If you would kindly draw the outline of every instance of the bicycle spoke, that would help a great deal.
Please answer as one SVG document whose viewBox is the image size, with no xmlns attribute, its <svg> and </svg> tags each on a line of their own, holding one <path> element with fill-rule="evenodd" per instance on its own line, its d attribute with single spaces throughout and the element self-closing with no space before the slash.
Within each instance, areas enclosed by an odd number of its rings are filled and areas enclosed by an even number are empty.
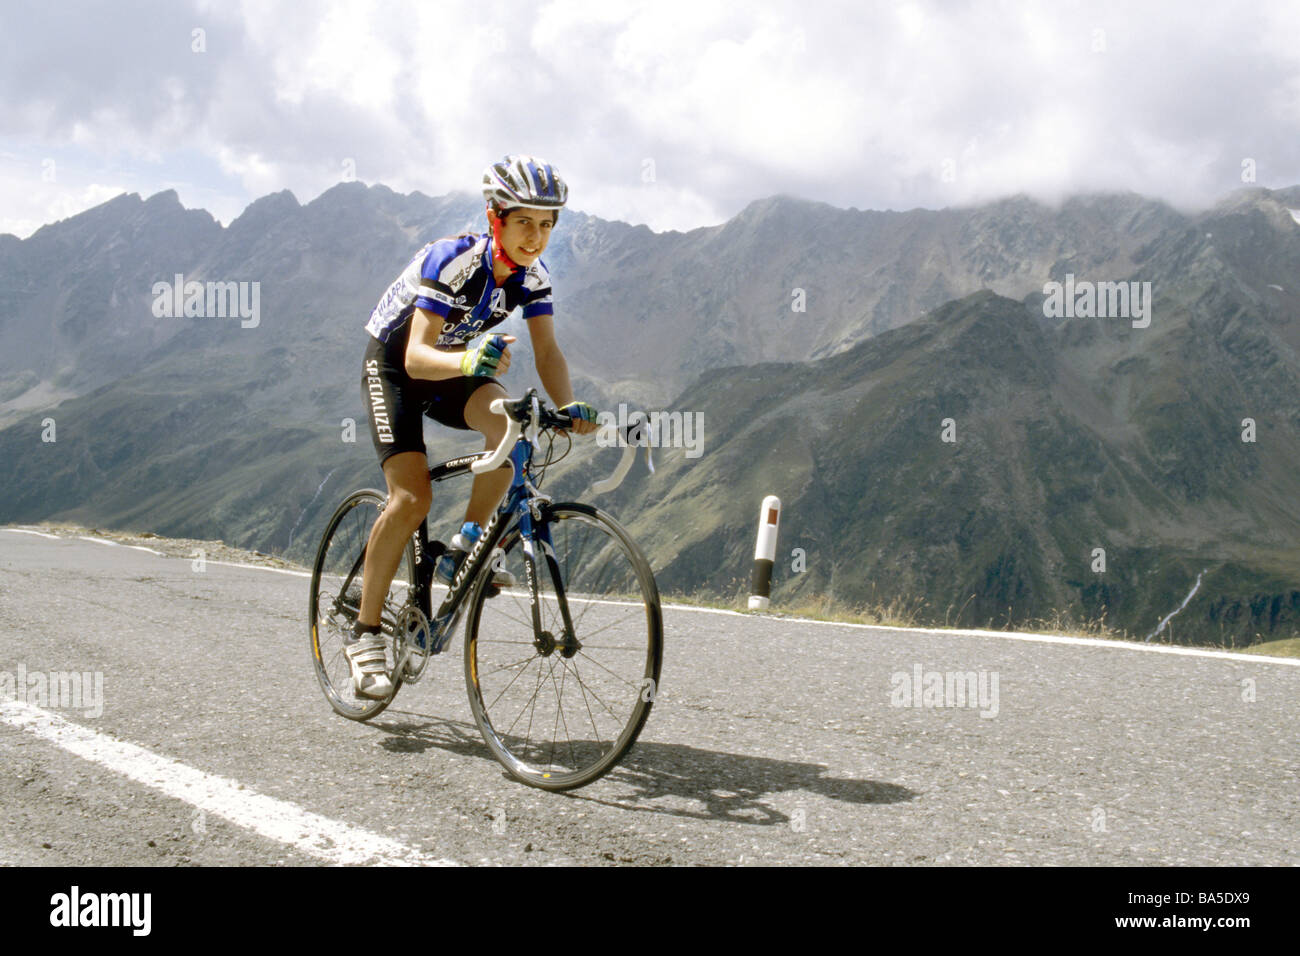
<svg viewBox="0 0 1300 956">
<path fill-rule="evenodd" d="M 632 618 L 624 618 L 623 621 L 616 621 L 603 627 L 587 633 L 590 635 L 595 635 L 601 633 L 618 624 L 623 623 L 626 621 L 632 620 Z M 589 646 L 584 639 L 583 644 L 584 647 Z M 575 621 L 575 628 L 577 626 Z"/>
<path fill-rule="evenodd" d="M 546 524 L 539 528 L 533 582 L 537 594 L 498 595 L 490 602 L 480 593 L 467 629 L 466 652 L 472 707 L 492 751 L 517 779 L 548 789 L 567 789 L 590 782 L 609 770 L 636 738 L 651 702 L 640 697 L 640 688 L 647 673 L 658 679 L 659 641 L 657 600 L 645 562 L 610 521 L 586 506 L 552 506 Z M 526 550 L 517 530 L 502 540 L 508 569 L 526 579 Z M 519 680 L 533 662 L 517 659 L 525 644 L 535 646 L 541 658 L 534 681 Z M 549 549 L 540 539 L 549 533 Z"/>
<path fill-rule="evenodd" d="M 489 676 L 494 673 L 504 670 L 508 670 L 521 665 L 525 665 L 529 662 L 535 659 L 536 655 L 532 655 L 510 664 L 498 666 L 485 672 L 485 676 Z"/>
<path fill-rule="evenodd" d="M 494 705 L 510 688 L 518 678 L 520 676 L 528 669 L 525 666 L 524 670 L 519 671 L 511 680 L 501 691 L 497 696 L 492 703 Z M 530 662 L 536 658 L 531 657 L 524 660 Z M 496 668 L 498 671 L 505 668 Z"/>
<path fill-rule="evenodd" d="M 563 713 L 562 694 L 564 679 L 567 673 L 567 668 L 562 668 L 560 685 L 556 690 L 556 715 L 555 730 L 557 731 L 562 721 L 564 725 L 566 741 L 569 745 L 570 755 L 576 765 L 576 755 L 573 750 L 572 738 L 567 725 L 567 721 L 563 719 Z M 554 766 L 555 731 L 552 735 L 552 748 L 549 766 Z M 551 674 L 551 682 L 553 687 L 555 686 L 554 673 L 554 665 L 552 665 Z"/>
<path fill-rule="evenodd" d="M 581 689 L 585 700 L 588 693 L 593 698 L 608 712 L 610 716 L 616 720 L 620 719 L 620 714 L 602 700 L 598 694 L 583 681 L 575 666 L 570 662 L 566 662 L 566 665 L 572 667 L 574 678 Z M 590 705 L 588 704 L 588 711 L 590 715 Z"/>
<path fill-rule="evenodd" d="M 382 711 L 392 699 L 378 701 L 360 697 L 356 694 L 344 648 L 352 623 L 359 614 L 364 576 L 364 555 L 372 529 L 384 506 L 384 497 L 377 492 L 361 491 L 348 496 L 335 512 L 326 528 L 318 551 L 312 578 L 313 603 L 310 611 L 316 674 L 325 696 L 336 712 L 351 719 L 364 720 Z M 380 623 L 386 638 L 386 657 L 395 667 L 400 657 L 400 648 L 394 641 L 397 618 L 411 595 L 410 581 L 415 580 L 413 547 L 408 543 L 403 550 L 396 573 L 380 608 Z"/>
<path fill-rule="evenodd" d="M 536 700 L 541 690 L 543 679 L 544 664 L 538 668 L 538 679 L 532 697 L 530 698 L 529 717 L 523 748 L 523 752 L 527 753 L 528 744 L 531 740 L 533 720 L 535 716 L 536 704 Z"/>
<path fill-rule="evenodd" d="M 599 729 L 596 723 L 595 717 L 591 712 L 590 703 L 588 699 L 588 691 L 577 672 L 576 667 L 573 667 L 575 678 L 578 682 L 583 694 L 583 701 L 587 711 L 589 719 L 592 722 L 593 730 L 599 741 Z M 597 702 L 606 707 L 610 714 L 617 719 L 618 715 L 605 705 L 596 694 L 592 691 L 591 696 L 596 698 Z"/>
<path fill-rule="evenodd" d="M 498 614 L 513 623 L 518 624 L 526 628 L 531 628 L 531 620 L 520 617 L 514 617 L 493 607 L 494 617 Z"/>
<path fill-rule="evenodd" d="M 505 732 L 507 735 L 513 730 L 514 724 L 518 722 L 523 713 L 523 709 L 528 707 L 530 703 L 534 703 L 540 690 L 542 679 L 542 667 L 539 667 L 538 676 L 538 680 L 533 692 L 523 706 L 513 722 L 507 727 Z M 531 717 L 530 715 L 529 728 L 529 736 L 524 739 L 528 740 L 531 735 Z"/>
<path fill-rule="evenodd" d="M 621 681 L 631 687 L 637 688 L 639 690 L 641 686 L 640 682 L 628 680 L 620 676 L 584 653 L 578 652 L 585 658 L 590 661 L 596 666 L 604 670 L 616 679 Z"/>
</svg>

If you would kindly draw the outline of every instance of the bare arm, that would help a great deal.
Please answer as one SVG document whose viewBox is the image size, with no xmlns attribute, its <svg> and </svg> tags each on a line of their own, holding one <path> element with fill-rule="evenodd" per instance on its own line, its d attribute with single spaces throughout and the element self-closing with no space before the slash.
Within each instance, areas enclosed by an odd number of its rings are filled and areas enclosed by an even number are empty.
<svg viewBox="0 0 1300 956">
<path fill-rule="evenodd" d="M 533 347 L 536 368 L 546 391 L 557 407 L 565 405 L 574 401 L 567 363 L 554 336 L 553 316 L 543 315 L 528 320 L 528 326 Z"/>
<path fill-rule="evenodd" d="M 567 363 L 555 339 L 553 317 L 544 314 L 527 320 L 534 353 L 536 368 L 545 390 L 558 408 L 575 401 Z M 574 430 L 581 434 L 589 433 L 597 429 L 594 422 L 575 421 Z"/>
<path fill-rule="evenodd" d="M 405 369 L 409 377 L 430 380 L 442 380 L 461 376 L 460 362 L 462 353 L 458 351 L 445 351 L 434 348 L 443 323 L 439 317 L 422 309 L 416 308 L 410 319 L 411 326 L 404 359 Z"/>
</svg>

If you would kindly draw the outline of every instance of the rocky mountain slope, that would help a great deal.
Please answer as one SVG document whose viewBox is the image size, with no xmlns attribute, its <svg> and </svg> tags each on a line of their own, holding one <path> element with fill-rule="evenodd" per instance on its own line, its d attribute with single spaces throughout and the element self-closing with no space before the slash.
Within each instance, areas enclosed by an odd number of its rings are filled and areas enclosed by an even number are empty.
<svg viewBox="0 0 1300 956">
<path fill-rule="evenodd" d="M 635 399 L 703 418 L 702 456 L 661 448 L 659 475 L 634 477 L 609 502 L 646 545 L 666 590 L 732 596 L 745 588 L 758 500 L 774 492 L 786 501 L 776 593 L 785 600 L 826 594 L 846 603 L 905 601 L 926 620 L 1023 624 L 1059 611 L 1147 634 L 1202 581 L 1171 625 L 1178 640 L 1218 641 L 1285 635 L 1300 604 L 1296 526 L 1300 413 L 1300 190 L 1243 190 L 1195 216 L 1134 196 L 1076 197 L 1055 210 L 1019 198 L 968 210 L 863 213 L 778 197 L 755 203 L 724 226 L 663 235 L 566 211 L 547 257 L 560 291 L 559 329 L 580 392 L 607 407 Z M 478 212 L 474 198 L 406 196 L 353 182 L 301 206 L 288 192 L 262 198 L 225 230 L 203 212 L 182 210 L 174 195 L 122 197 L 21 240 L 0 238 L 0 522 L 53 519 L 211 539 L 303 559 L 337 498 L 350 486 L 379 483 L 356 382 L 365 314 L 420 241 L 464 228 Z M 155 317 L 152 286 L 174 276 L 260 284 L 260 319 Z M 1137 328 L 1129 318 L 1049 317 L 1043 311 L 1045 281 L 1150 282 L 1151 323 Z M 559 493 L 578 494 L 613 456 L 587 443 L 553 477 Z M 456 520 L 468 489 L 438 488 L 437 528 Z M 473 439 L 430 428 L 433 456 L 474 448 Z M 513 391 L 534 380 L 523 337 L 508 383 Z M 806 571 L 792 571 L 792 548 L 803 548 Z M 807 311 L 791 310 L 801 289 Z"/>
</svg>

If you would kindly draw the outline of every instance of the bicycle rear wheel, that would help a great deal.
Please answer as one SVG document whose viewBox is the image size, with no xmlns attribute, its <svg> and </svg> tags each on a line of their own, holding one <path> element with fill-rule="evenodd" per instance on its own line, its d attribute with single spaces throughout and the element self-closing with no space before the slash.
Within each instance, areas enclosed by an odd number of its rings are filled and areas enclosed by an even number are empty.
<svg viewBox="0 0 1300 956">
<path fill-rule="evenodd" d="M 491 570 L 484 572 L 472 595 L 466 626 L 466 675 L 472 713 L 491 751 L 513 777 L 531 786 L 558 791 L 584 786 L 608 772 L 634 744 L 648 716 L 658 691 L 662 658 L 662 621 L 658 592 L 651 569 L 636 545 L 611 517 L 588 505 L 568 503 L 546 506 L 537 525 L 538 547 L 522 542 L 517 524 L 502 540 L 503 567 L 514 574 L 518 585 L 487 601 L 484 584 Z M 533 603 L 530 581 L 536 581 L 537 601 Z"/>
<path fill-rule="evenodd" d="M 384 506 L 386 497 L 376 490 L 360 490 L 346 497 L 329 521 L 317 552 L 310 588 L 309 627 L 314 670 L 327 700 L 335 711 L 348 719 L 365 720 L 377 715 L 386 708 L 401 687 L 401 677 L 395 673 L 395 650 L 394 629 L 397 616 L 408 600 L 415 577 L 414 543 L 408 542 L 383 606 L 381 626 L 386 642 L 387 665 L 393 680 L 393 691 L 386 699 L 376 700 L 355 695 L 348 661 L 343 651 L 345 637 L 349 635 L 360 608 L 365 550 L 371 531 Z"/>
</svg>

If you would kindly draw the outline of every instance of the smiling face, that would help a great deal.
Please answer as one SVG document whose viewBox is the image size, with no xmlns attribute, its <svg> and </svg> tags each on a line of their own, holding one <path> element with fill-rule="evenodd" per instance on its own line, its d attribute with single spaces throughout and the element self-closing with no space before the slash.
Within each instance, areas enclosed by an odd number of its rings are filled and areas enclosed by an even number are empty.
<svg viewBox="0 0 1300 956">
<path fill-rule="evenodd" d="M 547 246 L 554 223 L 555 214 L 547 211 L 517 208 L 507 212 L 502 225 L 501 237 L 503 250 L 517 264 L 527 267 L 538 259 Z"/>
</svg>

